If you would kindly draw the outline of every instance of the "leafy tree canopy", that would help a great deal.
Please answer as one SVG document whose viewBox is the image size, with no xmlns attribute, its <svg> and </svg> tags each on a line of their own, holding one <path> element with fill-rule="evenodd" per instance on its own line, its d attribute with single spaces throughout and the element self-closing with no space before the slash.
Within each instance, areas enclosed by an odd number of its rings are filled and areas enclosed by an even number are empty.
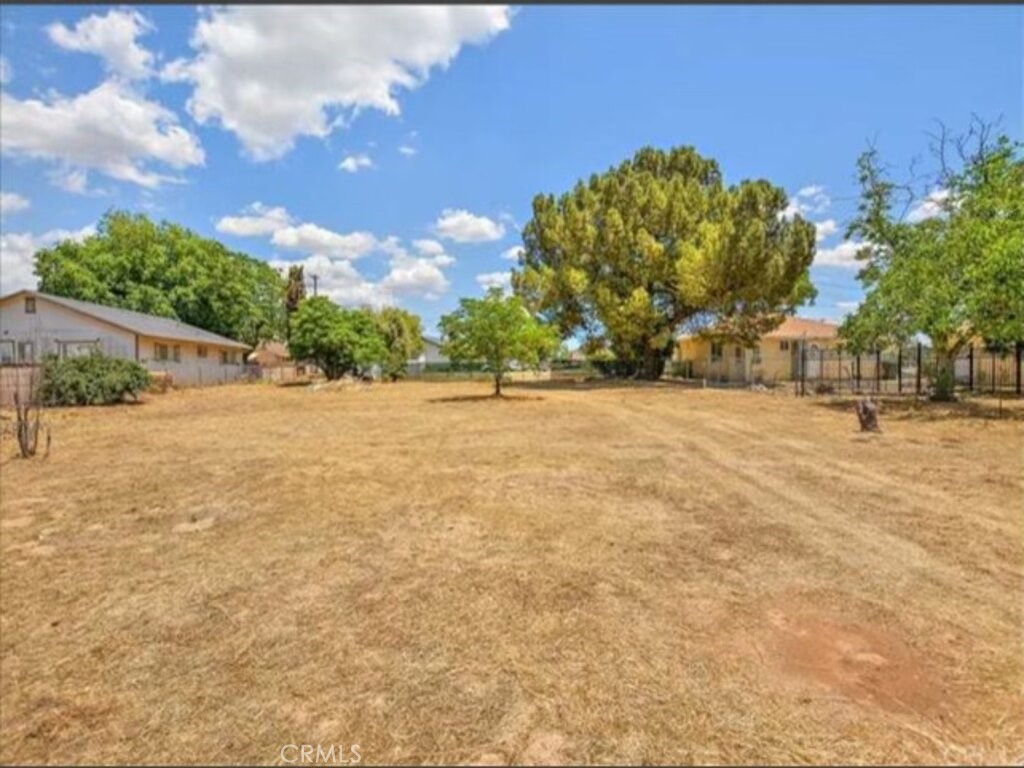
<svg viewBox="0 0 1024 768">
<path fill-rule="evenodd" d="M 440 322 L 443 336 L 442 352 L 454 362 L 484 361 L 493 373 L 495 384 L 495 395 L 500 395 L 504 374 L 510 370 L 513 360 L 525 367 L 535 368 L 554 353 L 559 345 L 555 330 L 539 322 L 530 314 L 519 297 L 505 296 L 500 288 L 491 288 L 483 299 L 461 299 L 459 309 L 442 317 Z"/>
<path fill-rule="evenodd" d="M 343 309 L 324 296 L 304 299 L 291 319 L 290 355 L 296 360 L 313 360 L 330 381 L 348 374 L 358 375 L 385 358 L 387 350 L 375 317 L 369 309 Z"/>
<path fill-rule="evenodd" d="M 512 281 L 518 294 L 564 335 L 583 330 L 589 351 L 605 348 L 615 356 L 622 373 L 654 378 L 661 375 L 679 329 L 686 323 L 713 324 L 746 341 L 773 327 L 815 294 L 807 272 L 814 256 L 815 228 L 799 216 L 783 216 L 788 202 L 784 191 L 761 179 L 726 188 L 716 161 L 701 156 L 691 147 L 681 147 L 666 152 L 647 147 L 620 165 L 577 185 L 563 196 L 539 195 L 533 200 L 533 216 L 523 232 L 525 249 Z"/>
<path fill-rule="evenodd" d="M 377 324 L 385 346 L 385 354 L 381 362 L 384 375 L 394 381 L 405 374 L 408 361 L 417 357 L 423 352 L 425 346 L 422 336 L 422 328 L 420 318 L 416 315 L 405 310 L 393 307 L 388 307 L 379 311 L 376 315 Z"/>
<path fill-rule="evenodd" d="M 857 215 L 848 228 L 847 236 L 858 236 L 865 245 L 857 255 L 865 264 L 859 275 L 867 295 L 857 311 L 844 321 L 840 332 L 855 350 L 906 342 L 919 333 L 931 339 L 937 358 L 936 396 L 943 399 L 952 396 L 952 361 L 967 344 L 980 339 L 1002 348 L 1024 339 L 1024 165 L 1019 146 L 1003 135 L 990 143 L 986 126 L 976 123 L 967 135 L 952 140 L 943 135 L 932 149 L 942 168 L 931 180 L 933 205 L 939 206 L 938 215 L 924 219 L 904 215 L 917 202 L 912 185 L 893 182 L 874 148 L 864 153 L 857 162 L 862 192 Z M 948 162 L 948 146 L 954 146 L 962 162 L 952 169 Z"/>
<path fill-rule="evenodd" d="M 42 292 L 169 317 L 253 345 L 263 339 L 280 337 L 284 330 L 283 292 L 286 284 L 268 264 L 233 251 L 216 241 L 204 238 L 181 226 L 167 222 L 155 223 L 144 215 L 111 210 L 101 219 L 97 234 L 80 242 L 64 241 L 35 255 L 35 271 Z"/>
</svg>

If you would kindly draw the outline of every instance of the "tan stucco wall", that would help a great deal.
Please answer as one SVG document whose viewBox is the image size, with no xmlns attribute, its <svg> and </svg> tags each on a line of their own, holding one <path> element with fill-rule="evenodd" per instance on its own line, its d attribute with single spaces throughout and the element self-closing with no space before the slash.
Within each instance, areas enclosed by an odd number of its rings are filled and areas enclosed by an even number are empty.
<svg viewBox="0 0 1024 768">
<path fill-rule="evenodd" d="M 757 346 L 758 357 L 753 349 L 731 341 L 722 341 L 722 354 L 719 360 L 711 360 L 712 340 L 703 338 L 690 337 L 679 340 L 673 362 L 688 366 L 693 377 L 714 380 L 752 382 L 758 381 L 771 382 L 792 380 L 797 369 L 794 360 L 800 339 L 785 340 L 776 338 L 762 339 Z M 840 343 L 834 339 L 803 339 L 809 351 L 816 349 L 829 350 L 828 359 L 818 365 L 814 370 L 821 370 L 826 377 L 838 375 L 839 365 L 834 352 Z M 843 369 L 848 368 L 848 361 L 843 361 Z"/>
</svg>

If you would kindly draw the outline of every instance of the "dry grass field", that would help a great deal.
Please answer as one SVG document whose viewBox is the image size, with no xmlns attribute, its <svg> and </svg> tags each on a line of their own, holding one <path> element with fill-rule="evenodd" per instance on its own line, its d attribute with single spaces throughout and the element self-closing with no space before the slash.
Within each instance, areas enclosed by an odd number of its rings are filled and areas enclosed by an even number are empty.
<svg viewBox="0 0 1024 768">
<path fill-rule="evenodd" d="M 406 383 L 323 390 L 244 385 L 150 396 L 142 405 L 55 413 L 53 451 L 47 460 L 20 461 L 4 439 L 0 499 L 0 761 L 15 762 L 274 763 L 285 744 L 358 745 L 366 763 L 1004 762 L 1024 758 L 1024 410 L 999 420 L 965 407 L 884 410 L 882 435 L 860 435 L 851 408 L 785 395 L 688 390 L 672 386 L 518 385 L 503 402 L 486 399 L 487 383 Z"/>
</svg>

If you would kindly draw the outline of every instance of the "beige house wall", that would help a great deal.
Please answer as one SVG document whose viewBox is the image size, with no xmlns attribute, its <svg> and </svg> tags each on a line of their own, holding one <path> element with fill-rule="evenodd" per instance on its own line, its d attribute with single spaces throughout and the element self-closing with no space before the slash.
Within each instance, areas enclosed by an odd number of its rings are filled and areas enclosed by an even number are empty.
<svg viewBox="0 0 1024 768">
<path fill-rule="evenodd" d="M 679 340 L 673 361 L 688 377 L 727 382 L 772 382 L 792 380 L 799 372 L 799 346 L 801 342 L 807 346 L 807 376 L 838 377 L 841 367 L 844 375 L 849 375 L 850 360 L 837 360 L 835 351 L 839 345 L 838 339 L 793 339 L 765 338 L 752 348 L 730 341 L 721 341 L 721 354 L 717 359 L 712 356 L 713 340 L 699 337 L 687 337 Z M 874 369 L 872 360 L 869 365 L 872 377 Z M 862 377 L 867 369 L 863 361 Z"/>
</svg>

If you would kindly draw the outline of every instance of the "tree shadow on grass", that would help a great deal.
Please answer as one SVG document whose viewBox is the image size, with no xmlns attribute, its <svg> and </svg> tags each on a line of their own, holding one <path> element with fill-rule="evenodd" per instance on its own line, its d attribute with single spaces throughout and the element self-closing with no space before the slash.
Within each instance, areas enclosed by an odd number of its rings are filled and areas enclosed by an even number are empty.
<svg viewBox="0 0 1024 768">
<path fill-rule="evenodd" d="M 497 403 L 506 402 L 531 401 L 539 401 L 545 398 L 537 396 L 515 395 L 510 395 L 504 394 L 500 396 L 490 395 L 463 395 L 433 398 L 429 398 L 427 402 L 434 403 L 455 403 L 478 402 L 493 402 Z"/>
<path fill-rule="evenodd" d="M 512 382 L 504 386 L 510 389 L 521 390 L 550 391 L 635 390 L 657 390 L 674 391 L 682 389 L 701 389 L 700 385 L 668 379 L 652 381 L 618 378 L 579 378 L 565 377 L 534 381 L 522 381 Z"/>
<path fill-rule="evenodd" d="M 882 397 L 881 402 L 880 418 L 884 425 L 885 420 L 928 422 L 958 420 L 1024 421 L 1024 401 L 1014 398 L 1005 398 L 1001 407 L 998 398 L 971 399 L 952 402 L 935 402 L 923 398 L 916 400 L 910 397 L 896 398 Z M 844 397 L 813 401 L 815 406 L 834 411 L 853 414 L 854 404 L 858 398 L 854 397 Z"/>
</svg>

